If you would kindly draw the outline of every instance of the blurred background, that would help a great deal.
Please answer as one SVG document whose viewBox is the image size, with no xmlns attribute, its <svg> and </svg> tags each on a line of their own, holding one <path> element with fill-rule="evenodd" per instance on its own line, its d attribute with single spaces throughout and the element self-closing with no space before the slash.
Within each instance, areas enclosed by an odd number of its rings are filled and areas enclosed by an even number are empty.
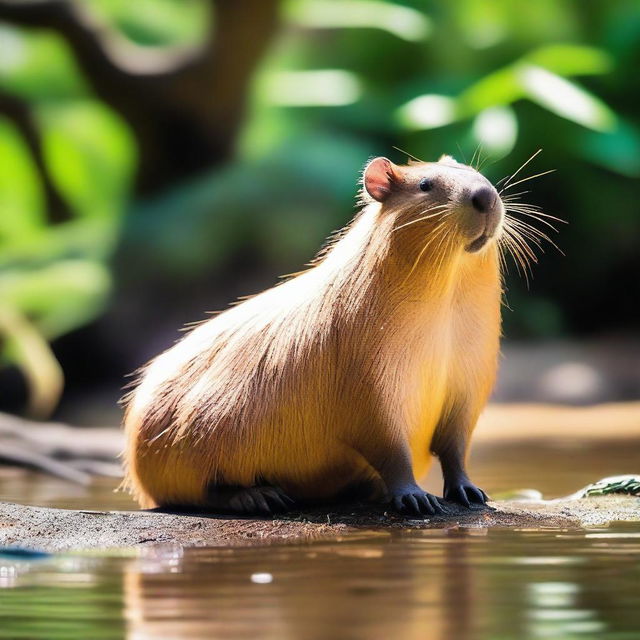
<svg viewBox="0 0 640 640">
<path fill-rule="evenodd" d="M 569 222 L 550 235 L 566 256 L 547 244 L 528 281 L 510 264 L 504 313 L 504 359 L 496 401 L 540 401 L 582 404 L 640 398 L 640 337 L 638 331 L 640 124 L 640 11 L 637 1 L 538 0 L 534 3 L 476 0 L 440 1 L 327 0 L 68 0 L 0 1 L 0 411 L 56 418 L 79 424 L 118 424 L 117 402 L 126 375 L 175 341 L 182 325 L 274 283 L 279 275 L 297 270 L 312 257 L 326 236 L 353 217 L 359 171 L 371 155 L 387 155 L 400 164 L 407 159 L 395 146 L 428 161 L 448 152 L 462 162 L 478 161 L 493 182 L 513 172 L 538 149 L 544 149 L 522 172 L 522 177 L 557 170 L 522 185 L 523 200 Z"/>
</svg>

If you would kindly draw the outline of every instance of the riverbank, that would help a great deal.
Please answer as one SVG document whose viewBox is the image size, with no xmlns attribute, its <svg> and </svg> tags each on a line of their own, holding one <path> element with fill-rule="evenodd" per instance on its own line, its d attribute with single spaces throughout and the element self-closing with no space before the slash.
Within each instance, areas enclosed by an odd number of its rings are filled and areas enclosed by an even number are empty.
<svg viewBox="0 0 640 640">
<path fill-rule="evenodd" d="M 311 511 L 274 519 L 232 518 L 148 512 L 71 510 L 27 506 L 10 503 L 0 503 L 0 546 L 11 546 L 50 552 L 134 548 L 156 544 L 174 544 L 182 546 L 214 546 L 233 547 L 307 540 L 338 536 L 365 530 L 391 531 L 396 530 L 464 527 L 479 528 L 507 527 L 518 528 L 572 528 L 604 525 L 617 521 L 640 521 L 640 498 L 610 496 L 600 498 L 531 502 L 501 501 L 492 503 L 492 508 L 472 511 L 460 508 L 455 514 L 426 520 L 407 519 L 382 511 L 351 509 L 340 511 Z"/>
</svg>

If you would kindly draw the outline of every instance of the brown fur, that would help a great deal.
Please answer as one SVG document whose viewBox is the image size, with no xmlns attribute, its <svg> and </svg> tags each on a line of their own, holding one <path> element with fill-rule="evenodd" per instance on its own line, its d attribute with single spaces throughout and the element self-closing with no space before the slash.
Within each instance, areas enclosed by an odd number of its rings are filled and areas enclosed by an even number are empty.
<svg viewBox="0 0 640 640">
<path fill-rule="evenodd" d="M 394 167 L 394 192 L 380 204 L 364 193 L 365 207 L 309 269 L 201 324 L 147 366 L 125 409 L 127 486 L 143 507 L 182 504 L 207 506 L 207 488 L 212 484 L 250 486 L 262 482 L 279 486 L 294 498 L 330 499 L 363 479 L 378 484 L 380 495 L 386 491 L 373 462 L 384 458 L 386 449 L 401 438 L 409 441 L 416 478 L 426 473 L 434 443 L 464 448 L 494 383 L 499 345 L 501 282 L 498 251 L 495 241 L 473 254 L 464 247 L 478 232 L 474 214 L 461 204 L 471 184 L 486 181 L 479 173 L 446 157 L 439 162 Z M 437 177 L 439 187 L 427 197 L 414 187 L 425 171 Z M 440 214 L 424 214 L 434 202 L 440 204 Z"/>
</svg>

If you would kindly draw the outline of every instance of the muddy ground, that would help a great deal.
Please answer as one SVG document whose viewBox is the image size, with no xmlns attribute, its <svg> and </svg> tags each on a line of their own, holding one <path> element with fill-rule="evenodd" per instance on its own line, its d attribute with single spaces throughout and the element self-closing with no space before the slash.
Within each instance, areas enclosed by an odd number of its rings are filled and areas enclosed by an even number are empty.
<svg viewBox="0 0 640 640">
<path fill-rule="evenodd" d="M 340 511 L 311 511 L 266 519 L 145 512 L 69 510 L 27 506 L 10 503 L 0 503 L 0 547 L 10 546 L 47 551 L 129 548 L 160 543 L 173 543 L 185 546 L 241 546 L 289 541 L 301 541 L 367 530 L 391 530 L 425 528 L 474 527 L 553 527 L 568 528 L 603 525 L 615 521 L 640 521 L 640 498 L 612 497 L 542 502 L 525 502 L 505 501 L 492 503 L 490 508 L 471 511 L 460 508 L 456 514 L 425 519 L 410 519 L 380 510 L 358 507 L 345 508 Z"/>
</svg>

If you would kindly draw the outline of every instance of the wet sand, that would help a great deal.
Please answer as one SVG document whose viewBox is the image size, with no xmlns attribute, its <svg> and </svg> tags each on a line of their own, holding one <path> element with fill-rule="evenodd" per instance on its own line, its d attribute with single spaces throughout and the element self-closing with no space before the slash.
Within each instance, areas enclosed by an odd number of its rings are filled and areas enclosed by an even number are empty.
<svg viewBox="0 0 640 640">
<path fill-rule="evenodd" d="M 450 528 L 462 527 L 479 528 L 507 527 L 514 528 L 571 528 L 602 525 L 618 521 L 640 521 L 640 498 L 616 497 L 540 502 L 501 501 L 492 503 L 489 509 L 469 510 L 461 508 L 453 515 L 419 519 L 406 518 L 380 510 L 358 508 L 304 512 L 274 519 L 240 518 L 147 512 L 98 511 L 56 509 L 0 503 L 0 545 L 25 547 L 45 551 L 134 548 L 144 545 L 167 543 L 190 547 L 205 546 L 225 546 L 232 547 L 340 536 L 366 530 Z"/>
</svg>

